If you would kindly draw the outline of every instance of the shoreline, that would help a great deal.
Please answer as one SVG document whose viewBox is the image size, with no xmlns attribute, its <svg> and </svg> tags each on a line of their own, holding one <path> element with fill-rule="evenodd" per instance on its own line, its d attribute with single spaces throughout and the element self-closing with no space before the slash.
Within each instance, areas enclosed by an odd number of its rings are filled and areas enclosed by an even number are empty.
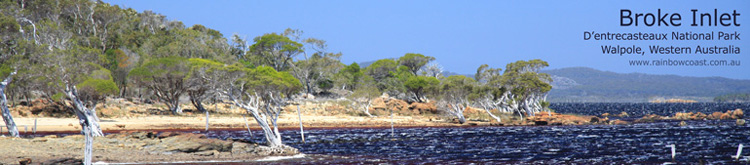
<svg viewBox="0 0 750 165">
<path fill-rule="evenodd" d="M 210 164 L 214 164 L 218 163 L 227 164 L 233 164 L 240 163 L 238 164 L 251 163 L 258 163 L 278 161 L 282 161 L 292 159 L 296 159 L 305 158 L 308 154 L 300 153 L 295 155 L 289 156 L 271 156 L 261 157 L 256 159 L 250 160 L 224 160 L 226 161 L 218 160 L 192 161 L 182 161 L 160 162 L 106 162 L 104 161 L 92 162 L 93 165 L 100 164 L 124 165 L 154 164 Z"/>
<path fill-rule="evenodd" d="M 125 131 L 205 131 L 205 118 L 192 116 L 150 116 L 148 117 L 114 118 L 101 118 L 100 123 L 103 132 L 108 133 L 115 133 Z M 303 118 L 304 129 L 358 128 L 391 128 L 390 118 L 378 117 L 336 116 L 308 116 Z M 76 118 L 52 118 L 46 117 L 40 118 L 33 118 L 21 117 L 15 119 L 19 133 L 23 135 L 32 134 L 35 120 L 37 121 L 37 134 L 70 133 L 76 133 L 80 132 L 80 126 Z M 417 116 L 400 116 L 394 118 L 394 127 L 402 128 L 407 127 L 450 127 L 473 126 L 469 124 L 448 123 L 448 121 L 436 120 L 430 121 L 432 118 Z M 209 130 L 248 130 L 242 117 L 228 116 L 217 117 L 209 118 Z M 295 115 L 290 115 L 285 114 L 280 116 L 278 125 L 280 130 L 290 130 L 299 129 L 299 122 Z M 252 131 L 257 131 L 261 129 L 252 118 L 247 118 L 247 123 Z M 472 121 L 471 123 L 478 125 L 490 125 L 491 122 Z M 3 124 L 2 134 L 7 134 L 7 130 Z"/>
<path fill-rule="evenodd" d="M 188 116 L 157 116 L 153 117 L 121 118 L 108 118 L 102 119 L 102 128 L 115 127 L 117 128 L 103 131 L 109 134 L 94 141 L 95 158 L 93 163 L 116 164 L 210 164 L 214 163 L 233 164 L 263 164 L 263 160 L 274 159 L 279 156 L 284 157 L 281 161 L 300 158 L 299 154 L 287 153 L 283 152 L 278 155 L 263 151 L 262 144 L 236 139 L 213 139 L 205 137 L 205 121 Z M 6 149 L 0 151 L 0 163 L 6 163 L 10 164 L 27 159 L 37 162 L 74 163 L 82 158 L 83 137 L 78 130 L 73 130 L 77 125 L 70 126 L 72 122 L 76 122 L 75 118 L 38 118 L 37 121 L 45 121 L 43 127 L 33 136 L 30 131 L 25 134 L 21 128 L 21 138 L 0 137 Z M 462 128 L 485 127 L 570 127 L 593 125 L 622 125 L 603 122 L 577 123 L 570 125 L 535 124 L 539 121 L 559 122 L 561 118 L 597 118 L 590 116 L 576 116 L 561 114 L 555 114 L 550 117 L 537 114 L 538 117 L 529 118 L 519 125 L 503 125 L 503 123 L 471 120 L 463 124 L 452 123 L 448 120 L 435 120 L 429 117 L 404 116 L 394 117 L 394 128 Z M 390 128 L 390 117 L 338 116 L 309 116 L 302 119 L 306 130 L 333 129 L 352 129 L 369 128 L 386 129 Z M 247 131 L 241 117 L 227 116 L 220 116 L 208 119 L 213 123 L 208 131 Z M 299 122 L 287 117 L 295 115 L 282 115 L 279 121 L 280 130 L 299 131 Z M 194 151 L 181 150 L 177 153 L 173 147 L 195 147 L 196 144 L 206 147 L 225 146 L 231 144 L 230 148 L 217 148 Z M 19 118 L 18 120 L 33 123 L 35 118 Z M 250 124 L 253 131 L 261 131 L 257 124 Z M 655 121 L 686 121 L 682 120 L 668 119 Z M 141 122 L 149 124 L 127 124 L 133 122 Z M 332 120 L 320 120 L 327 117 Z M 116 126 L 124 123 L 124 127 Z"/>
<path fill-rule="evenodd" d="M 718 112 L 708 115 L 700 113 L 677 113 L 672 116 L 649 115 L 639 118 L 629 118 L 635 121 L 630 121 L 617 115 L 587 116 L 571 114 L 561 114 L 553 113 L 549 115 L 545 112 L 536 115 L 522 120 L 505 120 L 501 122 L 482 120 L 470 120 L 462 124 L 449 120 L 441 119 L 437 116 L 393 116 L 393 128 L 448 127 L 502 126 L 534 126 L 557 125 L 617 125 L 648 122 L 659 120 L 673 120 L 677 121 L 707 119 L 741 119 L 745 116 L 741 109 L 733 111 L 728 111 L 724 113 Z M 185 131 L 206 131 L 206 125 L 205 116 L 193 115 L 195 116 L 156 116 L 101 118 L 100 123 L 103 133 L 113 133 L 139 131 L 156 132 Z M 346 129 L 369 128 L 391 128 L 391 118 L 383 116 L 375 117 L 339 115 L 306 115 L 301 119 L 305 129 Z M 21 135 L 29 135 L 36 131 L 36 134 L 51 134 L 80 133 L 80 127 L 76 118 L 55 118 L 45 117 L 39 118 L 22 117 L 14 119 Z M 234 131 L 247 130 L 246 124 L 254 131 L 262 130 L 254 119 L 240 116 L 217 116 L 208 118 L 210 124 L 208 130 L 230 130 Z M 296 130 L 300 128 L 299 119 L 296 114 L 281 114 L 278 123 L 279 130 Z M 7 134 L 7 128 L 1 124 L 2 130 L 1 135 Z M 36 122 L 36 130 L 33 130 Z M 614 118 L 610 119 L 606 116 Z"/>
</svg>

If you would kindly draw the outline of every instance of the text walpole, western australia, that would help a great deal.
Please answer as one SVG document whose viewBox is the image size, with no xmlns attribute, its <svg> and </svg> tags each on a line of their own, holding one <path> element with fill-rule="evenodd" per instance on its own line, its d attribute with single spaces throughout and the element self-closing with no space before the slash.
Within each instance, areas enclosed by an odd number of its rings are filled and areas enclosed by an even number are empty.
<svg viewBox="0 0 750 165">
<path fill-rule="evenodd" d="M 704 46 L 698 45 L 693 47 L 687 46 L 668 46 L 652 45 L 648 46 L 648 51 L 643 51 L 643 49 L 639 46 L 634 45 L 630 46 L 610 45 L 601 45 L 602 54 L 612 54 L 619 55 L 632 54 L 636 54 L 645 55 L 645 53 L 656 54 L 692 54 L 715 55 L 732 55 L 741 54 L 740 47 L 734 45 L 718 46 Z"/>
</svg>

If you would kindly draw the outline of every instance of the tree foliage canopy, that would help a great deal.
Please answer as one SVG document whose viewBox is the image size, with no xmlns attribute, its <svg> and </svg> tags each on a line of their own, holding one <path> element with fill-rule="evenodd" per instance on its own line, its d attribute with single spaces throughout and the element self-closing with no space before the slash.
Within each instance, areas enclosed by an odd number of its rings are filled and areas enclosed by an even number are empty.
<svg viewBox="0 0 750 165">
<path fill-rule="evenodd" d="M 398 63 L 401 65 L 406 66 L 410 72 L 414 75 L 417 75 L 419 69 L 426 65 L 428 63 L 434 60 L 435 60 L 435 58 L 430 56 L 425 56 L 421 54 L 417 53 L 406 53 L 406 54 L 398 59 Z"/>
<path fill-rule="evenodd" d="M 474 90 L 476 86 L 476 82 L 474 79 L 467 77 L 463 75 L 451 75 L 453 76 L 446 77 L 440 85 L 440 90 L 444 97 L 449 97 L 445 99 L 450 99 L 454 97 L 468 99 L 468 97 Z"/>
<path fill-rule="evenodd" d="M 395 75 L 396 69 L 398 68 L 398 64 L 394 60 L 390 59 L 382 59 L 373 63 L 366 68 L 365 71 L 366 74 L 372 77 L 377 81 L 381 81 L 387 78 L 396 76 Z"/>
<path fill-rule="evenodd" d="M 424 91 L 428 88 L 435 88 L 440 82 L 437 78 L 433 77 L 423 76 L 411 76 L 405 81 L 404 85 L 408 91 L 412 92 L 415 96 L 416 100 L 420 101 L 423 99 L 424 95 Z"/>
<path fill-rule="evenodd" d="M 355 62 L 353 62 L 353 63 L 344 67 L 337 75 L 339 82 L 340 83 L 347 87 L 351 90 L 357 90 L 355 89 L 360 86 L 358 82 L 362 80 L 364 73 L 359 65 Z"/>
<path fill-rule="evenodd" d="M 268 33 L 261 36 L 257 37 L 253 39 L 255 43 L 250 46 L 249 50 L 252 56 L 253 57 L 247 58 L 252 60 L 257 66 L 269 66 L 277 70 L 281 71 L 285 71 L 289 69 L 289 65 L 296 56 L 303 51 L 303 45 L 297 42 L 292 40 L 286 36 L 274 33 Z"/>
<path fill-rule="evenodd" d="M 149 83 L 153 82 L 155 78 L 164 78 L 183 79 L 187 74 L 189 70 L 189 63 L 187 59 L 182 57 L 167 57 L 163 58 L 158 58 L 145 63 L 142 65 L 132 70 L 129 74 L 130 78 L 135 78 L 135 80 L 144 83 Z"/>
<path fill-rule="evenodd" d="M 170 110 L 174 114 L 180 114 L 182 111 L 179 104 L 179 99 L 186 90 L 187 89 L 186 78 L 190 70 L 190 65 L 188 59 L 181 57 L 172 56 L 174 57 L 169 57 L 153 59 L 134 69 L 129 73 L 129 77 L 135 81 L 139 85 L 146 87 L 155 92 L 154 94 L 160 99 L 164 100 Z"/>
</svg>

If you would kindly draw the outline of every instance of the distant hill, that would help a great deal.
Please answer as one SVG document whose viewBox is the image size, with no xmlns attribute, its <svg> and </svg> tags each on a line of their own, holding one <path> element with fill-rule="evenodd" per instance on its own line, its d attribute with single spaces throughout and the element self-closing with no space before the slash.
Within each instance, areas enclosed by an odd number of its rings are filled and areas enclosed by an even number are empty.
<svg viewBox="0 0 750 165">
<path fill-rule="evenodd" d="M 367 67 L 377 61 L 366 61 L 364 62 L 358 62 L 358 65 L 361 66 L 359 67 L 363 69 Z M 347 65 L 349 65 L 348 63 Z"/>
<path fill-rule="evenodd" d="M 674 98 L 695 100 L 705 102 L 713 101 L 713 97 L 731 93 L 750 93 L 750 80 L 739 80 L 720 77 L 689 77 L 673 75 L 654 75 L 639 73 L 630 73 L 626 74 L 604 71 L 583 67 L 575 67 L 542 71 L 551 75 L 553 79 L 553 87 L 548 96 L 548 101 L 555 102 L 645 102 L 651 99 L 670 99 Z"/>
</svg>

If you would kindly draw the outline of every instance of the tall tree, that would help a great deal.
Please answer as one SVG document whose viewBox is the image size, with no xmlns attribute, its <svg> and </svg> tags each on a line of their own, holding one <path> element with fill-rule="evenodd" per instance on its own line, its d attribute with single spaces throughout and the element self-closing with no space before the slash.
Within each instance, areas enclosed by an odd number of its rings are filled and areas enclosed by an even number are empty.
<svg viewBox="0 0 750 165">
<path fill-rule="evenodd" d="M 107 49 L 118 48 L 122 44 L 117 38 L 121 31 L 120 26 L 116 25 L 123 22 L 122 18 L 123 16 L 122 10 L 117 5 L 111 6 L 109 4 L 101 3 L 97 3 L 94 9 L 94 13 L 92 17 L 96 29 L 95 30 L 97 33 L 95 35 L 99 41 L 99 46 L 103 53 Z"/>
<path fill-rule="evenodd" d="M 164 58 L 160 58 L 149 61 L 134 69 L 129 73 L 129 77 L 135 81 L 139 86 L 144 86 L 153 91 L 158 98 L 162 100 L 173 114 L 177 115 L 182 113 L 182 109 L 180 106 L 179 99 L 186 90 L 187 86 L 185 81 L 189 71 L 190 71 L 189 61 L 187 59 L 180 57 L 168 57 Z"/>
<path fill-rule="evenodd" d="M 425 56 L 421 54 L 417 53 L 406 53 L 406 54 L 398 59 L 398 63 L 401 65 L 406 66 L 410 72 L 414 75 L 418 75 L 418 72 L 420 68 L 421 68 L 428 63 L 434 60 L 435 60 L 435 58 L 430 56 Z"/>
<path fill-rule="evenodd" d="M 340 84 L 342 89 L 355 90 L 358 86 L 359 88 L 358 82 L 363 78 L 364 74 L 362 70 L 359 65 L 355 62 L 353 62 L 353 63 L 344 67 L 341 71 L 337 73 L 336 78 L 337 76 L 337 83 L 339 83 Z"/>
<path fill-rule="evenodd" d="M 286 29 L 283 35 L 296 42 L 302 42 L 304 46 L 301 52 L 303 58 L 298 60 L 291 65 L 293 75 L 302 82 L 305 88 L 305 92 L 309 94 L 314 94 L 322 91 L 324 92 L 333 87 L 333 81 L 335 73 L 339 71 L 343 66 L 340 61 L 341 53 L 335 53 L 327 52 L 327 45 L 325 40 L 313 38 L 300 39 L 303 32 L 300 30 Z"/>
<path fill-rule="evenodd" d="M 231 54 L 239 61 L 246 61 L 245 54 L 248 50 L 249 46 L 246 39 L 240 37 L 238 34 L 234 34 L 232 37 L 231 42 L 232 40 L 231 47 Z"/>
<path fill-rule="evenodd" d="M 128 74 L 136 65 L 139 59 L 139 55 L 135 53 L 131 52 L 127 49 L 109 49 L 103 54 L 106 60 L 103 65 L 103 66 L 114 73 L 112 73 L 113 79 L 120 90 L 121 88 L 120 95 L 122 97 L 125 95 L 128 84 L 127 82 Z"/>
<path fill-rule="evenodd" d="M 210 80 L 213 78 L 222 78 L 209 75 L 210 70 L 215 70 L 215 69 L 223 67 L 224 64 L 214 61 L 204 59 L 196 58 L 189 59 L 190 70 L 186 78 L 186 90 L 188 94 L 189 99 L 196 109 L 202 112 L 206 112 L 206 110 L 203 106 L 202 101 L 211 96 L 214 92 L 210 83 L 214 83 Z"/>
<path fill-rule="evenodd" d="M 372 77 L 378 84 L 378 89 L 386 91 L 391 86 L 392 82 L 395 82 L 396 74 L 398 66 L 395 60 L 387 59 L 382 59 L 373 63 L 366 68 L 365 69 L 365 74 Z"/>
<path fill-rule="evenodd" d="M 297 42 L 296 42 L 285 36 L 274 33 L 268 33 L 261 36 L 254 38 L 254 44 L 250 46 L 250 52 L 251 56 L 249 59 L 254 62 L 257 66 L 270 66 L 276 70 L 283 71 L 287 71 L 292 63 L 294 58 L 302 52 L 303 52 L 303 45 Z"/>
<path fill-rule="evenodd" d="M 300 80 L 303 84 L 308 94 L 313 94 L 319 92 L 319 90 L 327 91 L 329 89 L 333 86 L 332 82 L 334 78 L 334 74 L 338 72 L 342 67 L 342 65 L 339 60 L 341 53 L 325 53 L 323 54 L 319 53 L 315 53 L 309 58 L 302 60 L 297 61 L 293 72 L 296 78 Z"/>
</svg>

